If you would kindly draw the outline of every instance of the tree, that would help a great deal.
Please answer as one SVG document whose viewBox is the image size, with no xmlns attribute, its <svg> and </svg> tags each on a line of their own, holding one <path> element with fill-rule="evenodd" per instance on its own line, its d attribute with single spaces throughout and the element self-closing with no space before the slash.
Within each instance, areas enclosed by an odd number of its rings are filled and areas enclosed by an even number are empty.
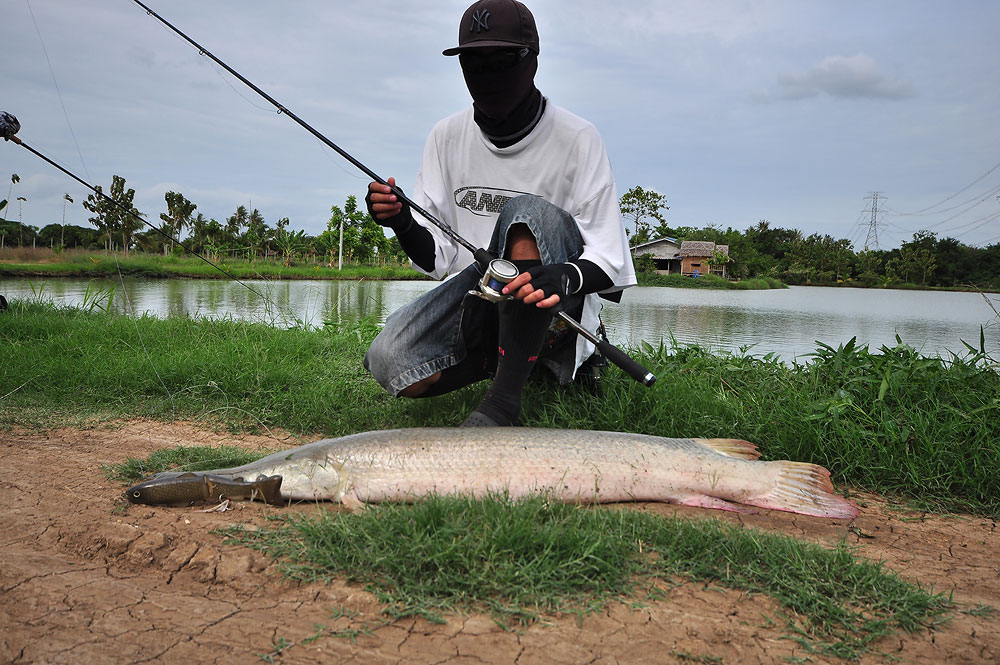
<svg viewBox="0 0 1000 665">
<path fill-rule="evenodd" d="M 114 174 L 109 194 L 104 197 L 100 186 L 94 187 L 97 193 L 88 195 L 87 200 L 83 202 L 84 207 L 96 215 L 87 220 L 106 235 L 109 249 L 115 234 L 121 238 L 124 251 L 127 254 L 132 243 L 135 232 L 142 224 L 140 214 L 133 204 L 135 193 L 134 189 L 125 190 L 125 179 Z"/>
<path fill-rule="evenodd" d="M 174 249 L 175 241 L 179 240 L 182 230 L 190 227 L 192 216 L 198 205 L 187 200 L 182 194 L 174 192 L 167 192 L 164 197 L 167 204 L 167 213 L 160 213 L 160 219 L 168 225 L 168 234 L 171 238 L 170 245 L 170 251 Z M 164 253 L 166 253 L 166 245 L 164 245 Z"/>
<path fill-rule="evenodd" d="M 722 251 L 717 245 L 713 252 L 713 255 L 707 258 L 706 262 L 710 266 L 710 270 L 725 266 L 730 260 L 728 253 Z"/>
<path fill-rule="evenodd" d="M 335 205 L 331 206 L 331 216 L 328 229 L 339 228 L 343 223 L 343 256 L 355 261 L 369 261 L 378 254 L 378 247 L 386 240 L 381 228 L 367 212 L 359 209 L 356 197 L 352 195 L 347 198 L 343 209 Z"/>
<path fill-rule="evenodd" d="M 284 265 L 289 267 L 295 253 L 299 252 L 306 246 L 304 230 L 292 231 L 287 231 L 288 218 L 284 218 L 278 222 L 278 227 L 274 234 L 275 243 L 282 254 Z"/>
<path fill-rule="evenodd" d="M 336 257 L 340 234 L 339 231 L 339 218 L 335 219 L 332 216 L 327 225 L 327 228 L 312 241 L 317 249 L 318 248 L 328 266 L 332 268 Z"/>
<path fill-rule="evenodd" d="M 243 237 L 245 244 L 248 248 L 251 256 L 255 258 L 258 256 L 265 256 L 267 251 L 267 242 L 272 234 L 259 210 L 253 209 L 248 216 L 246 221 L 247 229 Z M 288 225 L 289 219 L 283 218 L 284 226 Z"/>
<path fill-rule="evenodd" d="M 647 190 L 637 185 L 628 190 L 620 199 L 619 203 L 623 216 L 633 224 L 632 241 L 633 246 L 647 242 L 651 239 L 651 225 L 648 220 L 652 219 L 659 223 L 659 227 L 665 228 L 666 222 L 663 212 L 669 209 L 666 196 L 651 189 Z M 628 226 L 626 222 L 626 230 L 628 233 Z"/>
<path fill-rule="evenodd" d="M 241 205 L 236 208 L 235 213 L 226 220 L 225 229 L 228 243 L 231 249 L 238 249 L 239 243 L 243 228 L 247 226 L 248 213 L 245 207 Z"/>
</svg>

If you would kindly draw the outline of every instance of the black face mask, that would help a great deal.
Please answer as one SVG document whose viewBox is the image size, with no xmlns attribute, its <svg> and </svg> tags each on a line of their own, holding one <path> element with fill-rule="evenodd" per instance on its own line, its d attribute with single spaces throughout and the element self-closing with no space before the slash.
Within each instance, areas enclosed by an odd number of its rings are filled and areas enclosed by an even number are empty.
<svg viewBox="0 0 1000 665">
<path fill-rule="evenodd" d="M 505 136 L 516 133 L 535 120 L 542 96 L 534 86 L 534 77 L 537 70 L 537 55 L 530 51 L 522 57 L 517 51 L 493 52 L 484 57 L 473 54 L 461 54 L 460 58 L 466 83 L 474 102 L 475 120 L 488 136 Z"/>
</svg>

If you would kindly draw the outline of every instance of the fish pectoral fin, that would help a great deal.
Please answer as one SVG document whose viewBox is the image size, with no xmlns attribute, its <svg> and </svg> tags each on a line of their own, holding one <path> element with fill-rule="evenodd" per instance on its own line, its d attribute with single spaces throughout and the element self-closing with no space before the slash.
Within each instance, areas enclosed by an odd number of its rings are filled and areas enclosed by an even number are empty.
<svg viewBox="0 0 1000 665">
<path fill-rule="evenodd" d="M 341 504 L 345 506 L 351 513 L 358 513 L 367 509 L 368 505 L 355 496 L 353 493 L 345 493 L 340 500 Z"/>
<path fill-rule="evenodd" d="M 746 514 L 757 514 L 752 508 L 718 498 L 706 495 L 689 495 L 677 503 L 687 506 L 721 510 Z"/>
</svg>

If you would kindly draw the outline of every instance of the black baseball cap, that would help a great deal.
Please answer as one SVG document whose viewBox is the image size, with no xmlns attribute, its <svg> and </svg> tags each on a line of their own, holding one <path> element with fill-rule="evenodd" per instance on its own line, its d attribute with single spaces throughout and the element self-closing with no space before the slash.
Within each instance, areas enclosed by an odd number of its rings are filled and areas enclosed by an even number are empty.
<svg viewBox="0 0 1000 665">
<path fill-rule="evenodd" d="M 445 56 L 452 56 L 468 50 L 487 47 L 527 47 L 535 53 L 539 53 L 539 43 L 536 25 L 533 16 L 524 4 L 515 0 L 479 0 L 467 9 L 463 16 L 459 31 L 459 45 L 442 51 Z"/>
</svg>

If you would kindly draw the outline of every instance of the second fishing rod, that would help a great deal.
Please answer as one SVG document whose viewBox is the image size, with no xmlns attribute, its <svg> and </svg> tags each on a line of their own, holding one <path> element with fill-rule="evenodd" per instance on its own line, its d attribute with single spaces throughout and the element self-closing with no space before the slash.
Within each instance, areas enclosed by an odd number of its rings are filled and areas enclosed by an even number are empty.
<svg viewBox="0 0 1000 665">
<path fill-rule="evenodd" d="M 488 287 L 494 281 L 501 285 L 517 276 L 508 276 L 513 264 L 502 259 L 497 259 L 484 248 L 475 246 L 442 221 L 409 198 L 399 188 L 394 186 L 295 114 L 267 93 L 139 0 L 131 0 L 150 15 L 213 61 L 275 107 L 279 113 L 285 114 L 323 143 L 343 157 L 373 180 L 390 188 L 395 196 L 439 229 L 454 242 L 471 253 L 484 275 L 482 284 Z M 602 354 L 636 380 L 647 386 L 652 386 L 656 378 L 651 372 L 615 346 L 599 338 L 564 311 L 560 310 L 556 315 L 573 330 L 595 345 Z"/>
</svg>

